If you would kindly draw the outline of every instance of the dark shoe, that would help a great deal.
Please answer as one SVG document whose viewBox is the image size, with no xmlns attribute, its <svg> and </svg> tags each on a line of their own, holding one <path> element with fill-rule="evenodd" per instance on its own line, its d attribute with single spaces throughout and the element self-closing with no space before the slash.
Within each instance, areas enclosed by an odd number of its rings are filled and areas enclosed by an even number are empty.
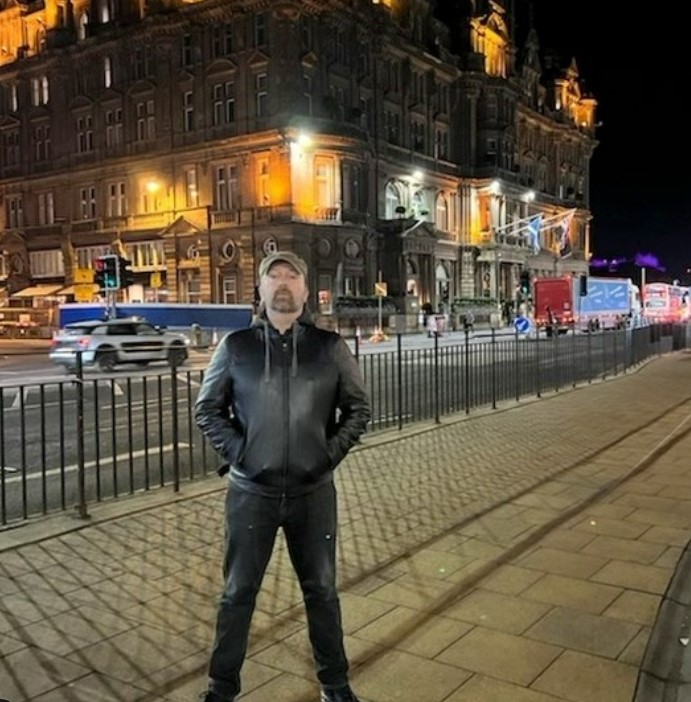
<svg viewBox="0 0 691 702">
<path fill-rule="evenodd" d="M 206 692 L 201 694 L 199 698 L 200 702 L 235 702 L 236 697 L 229 698 L 225 698 L 220 696 L 216 693 L 211 691 Z"/>
<path fill-rule="evenodd" d="M 321 693 L 320 702 L 360 702 L 351 689 L 349 685 L 343 687 L 328 689 L 322 689 Z"/>
</svg>

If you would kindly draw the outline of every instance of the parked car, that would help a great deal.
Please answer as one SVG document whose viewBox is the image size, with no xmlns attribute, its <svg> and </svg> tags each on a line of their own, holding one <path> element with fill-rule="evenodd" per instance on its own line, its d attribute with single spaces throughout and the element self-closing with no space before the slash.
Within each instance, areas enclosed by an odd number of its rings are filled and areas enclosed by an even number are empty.
<svg viewBox="0 0 691 702">
<path fill-rule="evenodd" d="M 72 371 L 77 369 L 78 352 L 81 351 L 82 365 L 86 367 L 95 366 L 103 370 L 112 371 L 116 365 L 131 363 L 144 366 L 153 361 L 167 361 L 172 368 L 176 368 L 185 362 L 188 356 L 188 340 L 184 335 L 170 332 L 155 326 L 140 318 L 123 318 L 118 319 L 77 322 L 66 325 L 54 336 L 49 356 L 52 361 Z"/>
</svg>

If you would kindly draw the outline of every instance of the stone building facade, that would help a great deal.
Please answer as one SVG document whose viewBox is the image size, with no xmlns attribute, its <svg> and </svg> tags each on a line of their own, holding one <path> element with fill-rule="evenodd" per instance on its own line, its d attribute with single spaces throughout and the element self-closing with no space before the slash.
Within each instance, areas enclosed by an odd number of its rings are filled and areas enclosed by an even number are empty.
<svg viewBox="0 0 691 702">
<path fill-rule="evenodd" d="M 431 0 L 6 0 L 0 4 L 0 281 L 7 301 L 34 305 L 73 299 L 75 277 L 99 255 L 116 251 L 132 259 L 137 283 L 122 294 L 131 301 L 253 302 L 258 260 L 277 248 L 292 249 L 309 261 L 312 304 L 328 315 L 336 298 L 371 296 L 376 280 L 386 282 L 390 298 L 400 311 L 428 303 L 438 309 L 459 298 L 512 299 L 522 267 L 544 275 L 587 272 L 589 249 L 588 177 L 595 140 L 596 100 L 582 92 L 578 67 L 542 56 L 534 30 L 515 45 L 511 13 L 501 0 L 476 1 L 450 27 L 435 18 Z"/>
</svg>

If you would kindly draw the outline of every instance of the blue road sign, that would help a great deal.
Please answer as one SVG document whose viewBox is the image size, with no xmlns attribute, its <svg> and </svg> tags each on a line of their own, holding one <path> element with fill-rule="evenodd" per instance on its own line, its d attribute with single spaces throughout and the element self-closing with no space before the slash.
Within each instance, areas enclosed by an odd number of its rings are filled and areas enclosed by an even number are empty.
<svg viewBox="0 0 691 702">
<path fill-rule="evenodd" d="M 517 332 L 522 333 L 526 333 L 530 331 L 531 325 L 530 321 L 527 317 L 521 316 L 517 316 L 514 321 L 514 326 Z"/>
</svg>

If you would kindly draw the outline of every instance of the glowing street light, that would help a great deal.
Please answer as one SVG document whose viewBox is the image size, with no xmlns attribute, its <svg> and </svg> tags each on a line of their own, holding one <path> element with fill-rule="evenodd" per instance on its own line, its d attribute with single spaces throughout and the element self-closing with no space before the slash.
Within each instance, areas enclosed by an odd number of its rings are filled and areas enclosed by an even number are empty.
<svg viewBox="0 0 691 702">
<path fill-rule="evenodd" d="M 297 138 L 298 145 L 302 148 L 306 148 L 312 145 L 313 141 L 311 136 L 304 132 L 300 132 Z"/>
</svg>

